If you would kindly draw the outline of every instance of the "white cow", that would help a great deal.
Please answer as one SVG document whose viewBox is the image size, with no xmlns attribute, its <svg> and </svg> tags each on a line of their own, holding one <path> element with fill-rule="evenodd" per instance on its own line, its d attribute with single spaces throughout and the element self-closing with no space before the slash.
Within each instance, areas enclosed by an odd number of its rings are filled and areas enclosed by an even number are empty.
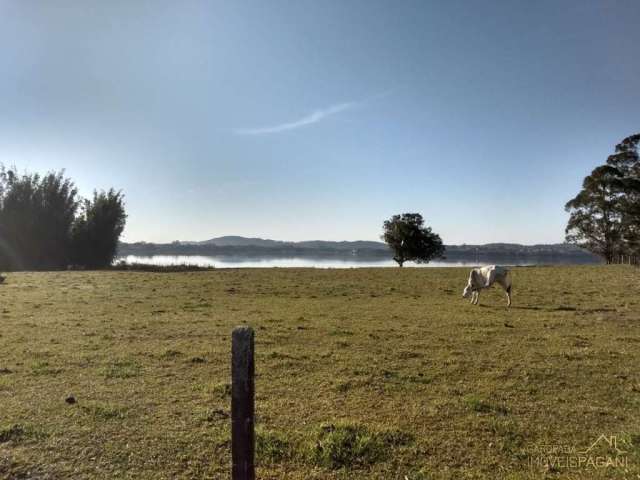
<svg viewBox="0 0 640 480">
<path fill-rule="evenodd" d="M 471 304 L 478 304 L 480 290 L 491 287 L 494 283 L 498 283 L 505 291 L 507 295 L 507 305 L 511 307 L 511 293 L 512 283 L 510 273 L 507 268 L 493 265 L 474 269 L 470 272 L 468 283 L 464 289 L 463 294 L 464 299 L 471 297 Z"/>
</svg>

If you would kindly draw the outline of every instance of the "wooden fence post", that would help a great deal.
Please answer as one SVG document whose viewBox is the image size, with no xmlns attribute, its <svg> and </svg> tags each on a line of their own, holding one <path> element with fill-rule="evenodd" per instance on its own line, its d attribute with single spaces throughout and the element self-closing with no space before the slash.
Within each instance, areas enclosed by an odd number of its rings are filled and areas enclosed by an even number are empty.
<svg viewBox="0 0 640 480">
<path fill-rule="evenodd" d="M 232 424 L 232 480 L 255 480 L 255 466 L 254 401 L 255 392 L 254 385 L 254 330 L 250 327 L 236 327 L 232 333 L 232 404 L 231 408 Z"/>
</svg>

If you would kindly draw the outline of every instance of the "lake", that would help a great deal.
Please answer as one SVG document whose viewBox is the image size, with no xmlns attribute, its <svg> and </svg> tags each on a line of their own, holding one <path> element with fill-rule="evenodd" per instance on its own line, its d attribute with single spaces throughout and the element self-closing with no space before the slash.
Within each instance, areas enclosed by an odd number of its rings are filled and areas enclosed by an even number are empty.
<svg viewBox="0 0 640 480">
<path fill-rule="evenodd" d="M 132 255 L 117 257 L 116 261 L 123 261 L 129 264 L 144 264 L 164 266 L 173 265 L 192 265 L 221 268 L 286 268 L 290 267 L 303 268 L 352 268 L 375 267 L 398 267 L 392 259 L 360 259 L 356 257 L 327 258 L 319 257 L 293 257 L 289 258 L 269 257 L 213 256 L 187 255 L 154 255 L 150 256 Z M 525 266 L 529 265 L 594 264 L 599 262 L 589 258 L 560 257 L 484 258 L 477 259 L 460 259 L 440 261 L 434 261 L 427 264 L 416 264 L 412 262 L 405 263 L 405 267 L 453 267 L 495 264 Z"/>
</svg>

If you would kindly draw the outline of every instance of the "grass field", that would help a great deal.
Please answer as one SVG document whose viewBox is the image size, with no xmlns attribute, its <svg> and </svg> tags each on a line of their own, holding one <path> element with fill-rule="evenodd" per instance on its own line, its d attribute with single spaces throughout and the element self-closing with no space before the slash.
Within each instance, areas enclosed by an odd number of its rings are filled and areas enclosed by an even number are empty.
<svg viewBox="0 0 640 480">
<path fill-rule="evenodd" d="M 230 478 L 230 331 L 236 324 L 251 324 L 256 330 L 257 372 L 258 476 L 265 479 L 362 478 L 411 480 L 481 478 L 530 479 L 640 478 L 640 270 L 625 266 L 514 268 L 514 306 L 508 311 L 503 294 L 497 288 L 482 294 L 479 308 L 460 298 L 468 269 L 230 270 L 184 273 L 80 272 L 10 274 L 0 289 L 0 478 L 66 479 L 103 478 Z M 616 436 L 618 451 L 602 441 L 588 454 L 621 462 L 615 467 L 536 464 L 540 455 L 576 457 L 602 435 Z M 64 400 L 71 394 L 77 401 L 71 405 Z"/>
</svg>

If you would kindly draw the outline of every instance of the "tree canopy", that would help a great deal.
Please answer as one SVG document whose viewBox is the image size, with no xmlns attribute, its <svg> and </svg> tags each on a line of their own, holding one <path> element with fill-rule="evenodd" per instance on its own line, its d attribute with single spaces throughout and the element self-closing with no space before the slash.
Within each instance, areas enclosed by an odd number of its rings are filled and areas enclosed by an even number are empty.
<svg viewBox="0 0 640 480">
<path fill-rule="evenodd" d="M 64 172 L 50 172 L 44 175 L 27 173 L 19 174 L 14 170 L 0 166 L 0 268 L 13 270 L 28 269 L 60 269 L 72 264 L 94 267 L 108 266 L 115 256 L 117 244 L 126 220 L 122 193 L 113 191 L 95 193 L 92 200 L 81 199 L 73 182 L 64 176 Z"/>
<path fill-rule="evenodd" d="M 92 268 L 107 266 L 112 262 L 116 255 L 119 238 L 125 226 L 126 217 L 122 193 L 111 189 L 106 192 L 94 192 L 93 200 L 82 200 L 80 214 L 76 219 L 72 231 L 72 239 L 73 251 L 72 255 L 73 263 Z"/>
<path fill-rule="evenodd" d="M 442 257 L 445 251 L 445 248 L 439 235 L 433 232 L 430 227 L 424 226 L 424 220 L 421 214 L 415 213 L 403 213 L 392 217 L 384 222 L 383 227 L 384 232 L 381 238 L 387 243 L 394 253 L 394 259 L 401 268 L 406 261 L 414 261 L 417 263 L 427 263 L 433 259 Z"/>
<path fill-rule="evenodd" d="M 640 133 L 628 137 L 615 147 L 615 153 L 608 157 L 606 164 L 597 167 L 584 179 L 581 191 L 564 206 L 570 215 L 566 229 L 566 241 L 576 244 L 602 257 L 609 264 L 621 255 L 637 255 L 640 251 L 640 162 L 638 152 L 638 146 L 640 142 Z"/>
</svg>

